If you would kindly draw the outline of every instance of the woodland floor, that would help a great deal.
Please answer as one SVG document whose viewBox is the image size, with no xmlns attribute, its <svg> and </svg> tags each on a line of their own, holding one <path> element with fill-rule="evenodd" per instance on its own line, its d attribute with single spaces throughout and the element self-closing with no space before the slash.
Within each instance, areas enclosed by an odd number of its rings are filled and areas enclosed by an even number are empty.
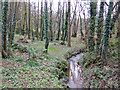
<svg viewBox="0 0 120 90">
<path fill-rule="evenodd" d="M 48 54 L 44 54 L 44 41 L 38 41 L 36 40 L 33 42 L 29 40 L 28 39 L 28 43 L 25 43 L 17 42 L 20 38 L 24 38 L 22 36 L 16 35 L 15 38 L 15 43 L 11 49 L 12 55 L 9 59 L 2 59 L 2 61 L 0 64 L 0 68 L 2 68 L 2 78 L 1 76 L 2 83 L 0 87 L 3 88 L 63 88 L 67 86 L 62 84 L 59 79 L 67 76 L 67 72 L 68 64 L 67 60 L 65 58 L 65 54 L 69 52 L 70 51 L 74 51 L 74 49 L 83 48 L 85 47 L 85 45 L 83 41 L 82 41 L 78 38 L 72 38 L 71 43 L 72 43 L 72 47 L 68 47 L 65 45 L 61 45 L 60 42 L 62 41 L 58 41 L 50 42 L 50 44 L 48 50 Z M 90 55 L 88 54 L 82 62 L 80 60 L 80 63 L 83 68 L 83 72 L 82 77 L 84 81 L 83 83 L 83 87 L 88 88 L 88 87 L 101 88 L 118 88 L 118 63 L 119 63 L 117 55 L 118 55 L 117 52 L 118 48 L 114 47 L 116 44 L 116 40 L 113 40 L 110 45 L 111 45 L 111 52 L 113 52 L 109 54 L 109 61 L 105 62 L 95 56 L 94 54 Z M 97 61 L 99 62 L 97 62 L 93 63 L 92 60 Z M 29 56 L 30 53 L 30 58 Z"/>
<path fill-rule="evenodd" d="M 72 47 L 68 47 L 65 45 L 61 45 L 60 42 L 62 41 L 58 41 L 50 42 L 50 44 L 48 50 L 48 54 L 44 54 L 44 41 L 39 41 L 35 40 L 33 43 L 31 40 L 26 40 L 29 42 L 27 43 L 17 42 L 20 38 L 24 38 L 22 36 L 16 35 L 15 38 L 16 38 L 15 41 L 16 44 L 11 48 L 12 56 L 8 59 L 2 59 L 2 88 L 24 88 L 57 88 L 55 87 L 60 88 L 66 87 L 66 85 L 62 85 L 62 84 L 59 79 L 66 76 L 67 74 L 68 63 L 64 56 L 68 51 L 69 50 L 73 48 L 78 48 L 86 46 L 84 44 L 80 42 L 80 39 L 76 38 L 72 38 Z M 30 54 L 30 59 L 29 56 L 29 52 Z"/>
</svg>

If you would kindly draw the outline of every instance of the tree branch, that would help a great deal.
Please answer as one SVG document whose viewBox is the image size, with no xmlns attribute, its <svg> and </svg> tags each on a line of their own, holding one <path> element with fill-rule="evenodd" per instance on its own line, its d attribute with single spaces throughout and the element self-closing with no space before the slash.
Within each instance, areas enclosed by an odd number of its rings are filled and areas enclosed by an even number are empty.
<svg viewBox="0 0 120 90">
<path fill-rule="evenodd" d="M 108 6 L 109 6 L 107 3 L 107 2 L 104 3 Z"/>
</svg>

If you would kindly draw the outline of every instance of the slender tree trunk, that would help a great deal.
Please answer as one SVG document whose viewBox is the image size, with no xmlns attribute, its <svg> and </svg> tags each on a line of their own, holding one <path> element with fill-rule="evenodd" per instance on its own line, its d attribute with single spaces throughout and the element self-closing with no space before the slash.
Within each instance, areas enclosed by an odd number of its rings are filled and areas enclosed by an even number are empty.
<svg viewBox="0 0 120 90">
<path fill-rule="evenodd" d="M 85 9 L 83 12 L 84 18 L 84 22 L 85 34 L 84 38 L 86 46 L 86 50 L 88 47 L 88 30 L 89 30 L 87 26 L 87 20 L 85 16 Z"/>
<path fill-rule="evenodd" d="M 78 30 L 79 22 L 79 18 L 78 16 L 77 23 L 77 32 Z"/>
<path fill-rule="evenodd" d="M 76 17 L 76 13 L 75 13 L 74 17 L 74 21 L 73 24 L 74 22 L 72 32 L 72 37 L 77 37 L 77 28 Z"/>
<path fill-rule="evenodd" d="M 45 44 L 46 54 L 48 51 L 49 41 L 48 28 L 48 14 L 47 1 L 45 1 L 45 26 L 46 34 L 45 39 L 46 39 Z"/>
<path fill-rule="evenodd" d="M 41 1 L 41 17 L 40 30 L 40 37 L 42 42 L 43 40 L 43 30 L 44 26 L 43 23 L 44 25 L 43 16 L 43 1 Z"/>
<path fill-rule="evenodd" d="M 32 28 L 32 40 L 34 41 L 35 40 L 34 35 L 33 29 L 35 29 L 35 33 L 38 40 L 37 33 L 38 35 L 37 27 L 38 29 L 38 22 L 36 12 L 36 7 L 34 2 L 34 11 L 33 15 L 34 19 L 34 26 L 32 25 L 31 24 Z M 36 23 L 36 21 L 37 21 L 37 22 Z"/>
<path fill-rule="evenodd" d="M 30 4 L 30 0 L 29 1 L 29 26 L 28 35 L 28 39 L 30 39 L 30 34 L 31 28 L 30 24 L 31 26 L 30 21 L 31 23 L 30 19 L 31 21 L 30 17 L 31 18 L 30 14 L 31 16 Z"/>
<path fill-rule="evenodd" d="M 26 29 L 26 34 L 28 34 L 28 26 L 27 19 L 28 21 L 27 16 L 27 5 L 24 1 L 25 9 L 25 17 Z"/>
<path fill-rule="evenodd" d="M 87 36 L 87 32 L 88 34 L 86 22 L 85 11 L 83 11 L 84 18 L 84 22 L 85 34 L 85 39 Z"/>
<path fill-rule="evenodd" d="M 63 6 L 62 19 L 62 33 L 61 40 L 63 40 L 64 32 L 64 3 L 63 1 Z"/>
<path fill-rule="evenodd" d="M 53 37 L 52 24 L 52 2 L 50 2 L 50 40 L 53 41 Z"/>
<path fill-rule="evenodd" d="M 3 12 L 2 15 L 3 13 L 2 18 L 2 25 L 3 23 L 2 27 L 2 31 L 3 29 L 2 34 L 2 58 L 6 58 L 7 56 L 6 52 L 7 54 L 7 49 L 6 51 L 7 47 L 7 37 L 6 39 L 7 35 L 7 20 L 8 6 L 8 2 L 5 1 L 4 4 L 2 12 Z"/>
<path fill-rule="evenodd" d="M 100 10 L 98 19 L 97 32 L 96 30 L 97 34 L 96 47 L 96 52 L 98 55 L 99 52 L 101 39 L 102 35 L 103 26 L 104 16 L 103 18 L 104 10 L 104 2 L 101 2 L 100 6 Z"/>
<path fill-rule="evenodd" d="M 10 38 L 10 43 L 12 44 L 14 41 L 14 36 L 16 24 L 16 16 L 17 6 L 17 2 L 15 2 L 14 9 L 14 14 L 13 18 L 11 31 Z M 18 5 L 18 7 L 19 7 L 19 6 Z"/>
<path fill-rule="evenodd" d="M 58 30 L 57 39 L 55 40 L 59 40 L 61 33 L 61 12 L 60 14 L 59 21 L 59 25 Z"/>
<path fill-rule="evenodd" d="M 60 2 L 58 2 L 58 31 L 56 40 L 59 40 L 60 35 L 61 31 L 60 29 L 61 25 L 61 19 L 60 6 Z"/>
<path fill-rule="evenodd" d="M 77 30 L 76 17 L 76 13 L 77 5 L 77 1 L 76 4 L 73 17 L 71 22 L 71 26 L 73 22 L 74 24 L 72 32 L 72 37 L 77 37 Z"/>
<path fill-rule="evenodd" d="M 115 14 L 112 19 L 111 21 L 110 30 L 110 38 L 112 38 L 112 35 L 113 29 L 115 25 L 115 23 L 119 16 L 120 12 L 120 0 L 118 3 L 118 8 L 116 10 Z"/>
<path fill-rule="evenodd" d="M 82 19 L 80 14 L 80 28 L 81 38 L 81 40 L 84 36 L 82 29 Z"/>
<path fill-rule="evenodd" d="M 120 25 L 118 25 L 117 26 L 117 33 L 116 38 L 120 38 Z M 118 23 L 119 24 L 120 22 L 120 16 L 119 14 Z"/>
<path fill-rule="evenodd" d="M 38 33 L 39 27 L 39 0 L 38 1 L 38 16 L 37 25 L 36 36 L 38 40 L 38 35 L 39 31 Z"/>
<path fill-rule="evenodd" d="M 25 26 L 26 16 L 26 12 L 24 10 L 24 15 L 23 26 L 23 35 L 22 33 L 23 37 L 25 33 Z M 24 1 L 24 6 L 25 6 L 25 2 Z M 24 7 L 24 8 L 25 8 L 25 7 Z"/>
<path fill-rule="evenodd" d="M 33 30 L 35 29 L 36 31 L 36 24 L 37 26 L 36 21 L 36 11 L 35 2 L 34 4 L 34 12 L 31 12 L 31 16 L 34 17 L 34 20 L 31 20 L 31 24 L 32 36 L 32 41 L 36 40 L 35 39 Z M 36 33 L 36 32 L 35 31 L 35 33 Z"/>
<path fill-rule="evenodd" d="M 33 25 L 35 24 L 31 24 L 32 36 L 32 42 L 35 40 L 34 35 L 34 34 L 33 30 L 35 26 Z"/>
<path fill-rule="evenodd" d="M 68 47 L 71 47 L 71 30 L 70 19 L 70 15 L 71 17 L 70 12 L 70 0 L 68 2 L 68 26 L 69 24 L 68 28 L 69 26 L 68 31 Z"/>
<path fill-rule="evenodd" d="M 117 37 L 115 38 L 118 38 L 118 47 L 117 45 L 118 49 L 118 60 L 120 60 L 120 25 L 118 25 L 117 26 Z M 118 23 L 119 24 L 120 24 L 120 16 L 119 14 Z M 119 63 L 119 65 L 120 65 L 120 64 Z"/>
<path fill-rule="evenodd" d="M 9 26 L 8 37 L 8 41 L 10 45 L 10 38 L 12 26 L 12 7 L 13 3 L 10 3 L 10 19 Z"/>
<path fill-rule="evenodd" d="M 67 30 L 68 32 L 68 15 L 67 4 L 66 6 L 66 17 L 64 31 L 65 29 L 63 40 L 63 45 L 64 43 L 66 38 L 68 34 Z"/>
<path fill-rule="evenodd" d="M 1 6 L 2 2 L 0 0 L 0 55 L 1 53 L 0 57 L 2 54 L 2 4 Z"/>
</svg>

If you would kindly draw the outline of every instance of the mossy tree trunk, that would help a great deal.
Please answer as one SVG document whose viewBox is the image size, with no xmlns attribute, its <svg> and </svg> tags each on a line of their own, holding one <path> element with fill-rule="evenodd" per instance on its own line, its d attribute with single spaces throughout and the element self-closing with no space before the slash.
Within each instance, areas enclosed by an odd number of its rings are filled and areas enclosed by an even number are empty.
<svg viewBox="0 0 120 90">
<path fill-rule="evenodd" d="M 90 52 L 94 51 L 95 42 L 94 39 L 95 25 L 96 15 L 96 11 L 97 3 L 96 2 L 92 2 L 91 0 L 90 5 L 90 29 L 88 41 L 89 49 Z"/>
<path fill-rule="evenodd" d="M 25 9 L 24 5 L 25 7 L 25 3 L 24 1 L 22 8 L 23 13 L 22 11 L 23 15 L 22 26 L 22 33 L 21 33 L 24 37 L 25 33 L 25 22 L 26 18 L 25 13 Z"/>
<path fill-rule="evenodd" d="M 52 2 L 50 2 L 50 40 L 53 41 L 53 37 L 52 24 Z"/>
<path fill-rule="evenodd" d="M 63 45 L 65 42 L 65 40 L 68 34 L 68 15 L 67 4 L 66 7 L 66 17 L 64 29 L 64 34 L 63 41 Z"/>
<path fill-rule="evenodd" d="M 14 7 L 14 12 L 13 17 L 11 30 L 10 35 L 10 43 L 11 45 L 14 41 L 14 36 L 16 24 L 16 18 L 17 6 L 17 2 L 13 3 L 15 4 Z"/>
<path fill-rule="evenodd" d="M 103 59 L 107 59 L 107 58 L 106 55 L 107 57 L 108 47 L 110 34 L 110 30 L 111 16 L 113 4 L 114 3 L 110 0 L 109 5 L 108 11 L 105 23 L 105 27 L 102 40 L 100 50 L 100 55 Z"/>
<path fill-rule="evenodd" d="M 2 2 L 0 0 L 0 51 L 1 55 L 2 55 L 1 51 L 2 53 Z"/>
<path fill-rule="evenodd" d="M 49 40 L 48 27 L 48 12 L 47 1 L 45 1 L 45 29 L 46 31 L 45 36 L 46 42 L 45 40 L 45 44 L 46 54 L 48 52 Z"/>
<path fill-rule="evenodd" d="M 43 40 L 43 33 L 44 27 L 43 14 L 43 1 L 41 1 L 41 17 L 40 30 L 40 38 L 42 42 Z"/>
<path fill-rule="evenodd" d="M 64 3 L 63 1 L 63 5 L 62 18 L 62 31 L 61 40 L 63 40 L 64 32 Z"/>
<path fill-rule="evenodd" d="M 120 60 L 120 25 L 118 25 L 117 26 L 117 33 L 118 43 L 117 48 L 118 46 L 118 60 Z M 120 24 L 120 16 L 119 14 L 118 23 L 119 24 Z"/>
<path fill-rule="evenodd" d="M 5 0 L 4 5 L 2 11 L 2 58 L 6 58 L 7 57 L 7 53 L 6 55 L 7 51 L 7 22 L 8 8 L 8 2 L 6 1 Z"/>
<path fill-rule="evenodd" d="M 39 27 L 39 0 L 38 1 L 38 11 L 37 15 L 38 14 L 37 19 L 37 23 L 36 36 L 38 40 L 38 36 L 39 32 L 38 33 Z"/>
<path fill-rule="evenodd" d="M 30 0 L 29 1 L 29 14 L 28 19 L 29 17 L 28 21 L 29 25 L 28 34 L 28 39 L 30 39 L 30 35 L 31 27 L 31 22 L 30 24 L 31 20 L 31 13 L 30 4 Z"/>
<path fill-rule="evenodd" d="M 25 17 L 26 21 L 25 19 L 26 29 L 26 36 L 28 33 L 28 29 L 27 16 L 27 3 L 24 2 L 25 8 Z"/>
<path fill-rule="evenodd" d="M 119 26 L 120 20 L 120 15 L 119 15 L 117 27 L 117 33 L 116 38 L 119 38 L 120 40 L 120 24 Z"/>
<path fill-rule="evenodd" d="M 103 23 L 104 19 L 103 15 L 104 13 L 104 2 L 101 2 L 100 6 L 100 10 L 97 24 L 97 31 L 96 29 L 97 34 L 96 47 L 96 52 L 98 55 L 99 52 L 101 40 L 103 27 Z"/>
<path fill-rule="evenodd" d="M 12 26 L 12 17 L 13 19 L 12 14 L 12 5 L 14 4 L 10 3 L 10 18 L 9 25 L 8 38 L 9 45 L 10 43 L 11 32 Z"/>
</svg>

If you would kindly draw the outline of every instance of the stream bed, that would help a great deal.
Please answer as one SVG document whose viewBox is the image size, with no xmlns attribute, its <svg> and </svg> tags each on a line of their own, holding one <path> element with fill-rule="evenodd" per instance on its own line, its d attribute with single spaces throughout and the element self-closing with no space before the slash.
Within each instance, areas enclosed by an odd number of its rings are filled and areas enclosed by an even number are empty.
<svg viewBox="0 0 120 90">
<path fill-rule="evenodd" d="M 68 84 L 69 88 L 82 88 L 82 80 L 81 76 L 82 70 L 80 66 L 79 64 L 78 66 L 78 60 L 82 60 L 82 55 L 83 57 L 84 53 L 80 53 L 80 54 L 75 55 L 77 56 L 72 56 L 69 60 L 68 58 L 69 64 L 69 68 L 68 68 L 69 70 L 68 74 L 69 72 L 68 79 L 69 79 Z"/>
</svg>

